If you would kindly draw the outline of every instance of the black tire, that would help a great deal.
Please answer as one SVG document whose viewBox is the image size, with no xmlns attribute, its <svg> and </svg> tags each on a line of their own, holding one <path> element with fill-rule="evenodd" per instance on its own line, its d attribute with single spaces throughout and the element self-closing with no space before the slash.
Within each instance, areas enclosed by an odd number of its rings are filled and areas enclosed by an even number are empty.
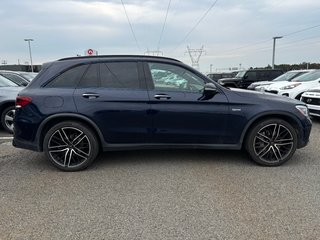
<svg viewBox="0 0 320 240">
<path fill-rule="evenodd" d="M 5 108 L 1 115 L 1 123 L 5 131 L 10 132 L 8 133 L 13 133 L 13 121 L 15 113 L 15 106 L 10 106 L 6 108 Z"/>
<path fill-rule="evenodd" d="M 294 153 L 297 147 L 297 134 L 295 130 L 292 125 L 285 121 L 280 119 L 275 118 L 271 119 L 264 120 L 256 124 L 250 131 L 247 136 L 246 143 L 246 148 L 253 161 L 261 165 L 268 166 L 278 166 L 284 163 L 290 159 Z"/>
<path fill-rule="evenodd" d="M 61 170 L 66 171 L 77 171 L 82 170 L 86 168 L 94 161 L 97 156 L 99 152 L 99 143 L 96 136 L 93 131 L 84 124 L 78 122 L 69 121 L 65 122 L 62 122 L 53 126 L 46 134 L 44 138 L 43 147 L 45 153 L 47 157 L 53 165 Z"/>
</svg>

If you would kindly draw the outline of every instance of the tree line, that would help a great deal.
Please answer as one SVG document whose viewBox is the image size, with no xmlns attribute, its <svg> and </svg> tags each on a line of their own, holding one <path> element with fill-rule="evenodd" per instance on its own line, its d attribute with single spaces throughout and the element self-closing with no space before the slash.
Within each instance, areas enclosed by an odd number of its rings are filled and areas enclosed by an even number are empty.
<svg viewBox="0 0 320 240">
<path fill-rule="evenodd" d="M 296 70 L 307 69 L 320 69 L 320 63 L 312 63 L 302 62 L 304 63 L 296 64 L 283 64 L 275 65 L 275 69 L 280 69 L 284 71 Z M 262 68 L 265 69 L 271 69 L 272 67 L 271 65 L 267 65 L 269 66 Z"/>
</svg>

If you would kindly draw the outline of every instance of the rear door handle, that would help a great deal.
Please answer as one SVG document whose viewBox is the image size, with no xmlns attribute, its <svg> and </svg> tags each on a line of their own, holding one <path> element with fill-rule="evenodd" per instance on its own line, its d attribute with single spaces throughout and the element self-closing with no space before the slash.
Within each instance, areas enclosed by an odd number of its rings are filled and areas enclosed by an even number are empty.
<svg viewBox="0 0 320 240">
<path fill-rule="evenodd" d="M 159 100 L 163 99 L 167 99 L 167 100 L 172 98 L 168 95 L 166 94 L 155 94 L 154 97 L 155 98 Z"/>
<path fill-rule="evenodd" d="M 84 93 L 83 92 L 82 97 L 90 99 L 94 99 L 99 97 L 99 94 L 93 93 Z"/>
</svg>

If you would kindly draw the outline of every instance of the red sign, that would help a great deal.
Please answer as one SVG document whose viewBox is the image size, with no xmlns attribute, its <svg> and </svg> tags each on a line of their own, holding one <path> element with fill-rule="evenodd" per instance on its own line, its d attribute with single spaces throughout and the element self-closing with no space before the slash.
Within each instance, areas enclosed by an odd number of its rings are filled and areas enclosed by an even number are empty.
<svg viewBox="0 0 320 240">
<path fill-rule="evenodd" d="M 94 51 L 92 49 L 88 49 L 87 52 L 88 55 L 93 55 Z"/>
</svg>

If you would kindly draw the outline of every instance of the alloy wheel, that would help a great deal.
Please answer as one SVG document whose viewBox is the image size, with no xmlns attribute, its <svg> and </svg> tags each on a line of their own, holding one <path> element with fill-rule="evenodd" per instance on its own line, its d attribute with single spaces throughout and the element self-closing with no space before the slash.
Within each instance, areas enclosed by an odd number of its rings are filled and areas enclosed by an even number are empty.
<svg viewBox="0 0 320 240">
<path fill-rule="evenodd" d="M 75 168 L 82 164 L 83 162 L 87 161 L 90 156 L 91 152 L 91 146 L 90 141 L 88 137 L 84 132 L 77 128 L 73 127 L 62 127 L 55 131 L 50 137 L 48 143 L 48 152 L 54 162 L 59 165 L 63 167 L 71 168 Z"/>
<path fill-rule="evenodd" d="M 13 122 L 15 114 L 15 109 L 9 109 L 11 110 L 7 111 L 4 117 L 4 123 L 8 130 L 12 132 L 13 132 L 13 128 L 14 128 Z"/>
<path fill-rule="evenodd" d="M 262 161 L 270 163 L 276 163 L 281 161 L 287 158 L 287 157 L 292 151 L 294 144 L 294 139 L 290 130 L 285 126 L 279 123 L 272 123 L 274 124 L 269 124 L 261 128 L 257 133 L 254 138 L 253 144 L 255 153 Z"/>
</svg>

